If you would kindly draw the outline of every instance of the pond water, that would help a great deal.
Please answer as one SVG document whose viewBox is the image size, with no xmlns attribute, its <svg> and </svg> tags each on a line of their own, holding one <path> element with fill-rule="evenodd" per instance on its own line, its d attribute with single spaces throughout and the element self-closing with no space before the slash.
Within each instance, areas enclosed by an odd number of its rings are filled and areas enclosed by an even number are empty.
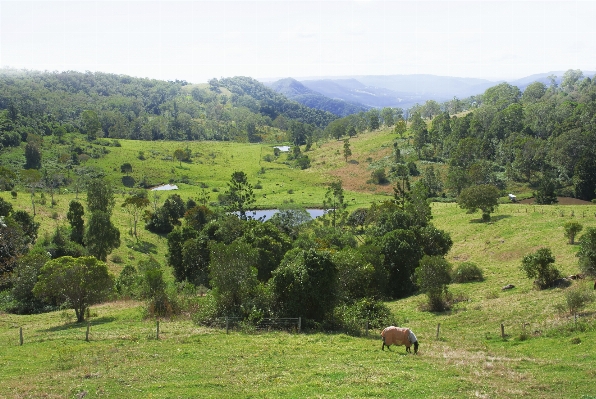
<svg viewBox="0 0 596 399">
<path fill-rule="evenodd" d="M 263 217 L 263 220 L 267 220 L 273 216 L 273 215 L 279 211 L 276 209 L 270 209 L 268 210 L 259 210 L 247 212 L 247 216 L 254 219 L 258 219 Z M 313 219 L 324 215 L 325 210 L 321 209 L 305 209 L 310 215 Z"/>
</svg>

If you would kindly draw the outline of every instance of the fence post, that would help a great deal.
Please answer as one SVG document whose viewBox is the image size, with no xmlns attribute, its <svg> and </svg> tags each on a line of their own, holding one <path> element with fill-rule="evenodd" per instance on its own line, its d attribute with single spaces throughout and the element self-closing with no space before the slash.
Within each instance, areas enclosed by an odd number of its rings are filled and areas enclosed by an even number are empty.
<svg viewBox="0 0 596 399">
<path fill-rule="evenodd" d="M 438 323 L 437 326 L 436 334 L 436 338 L 438 341 L 440 334 L 440 323 Z"/>
<path fill-rule="evenodd" d="M 302 332 L 301 331 L 301 317 L 299 317 L 298 320 L 298 333 Z"/>
<path fill-rule="evenodd" d="M 90 324 L 89 320 L 87 326 L 86 330 L 85 341 L 89 342 L 89 334 L 90 328 Z"/>
<path fill-rule="evenodd" d="M 159 319 L 157 319 L 156 322 L 156 339 L 159 340 Z"/>
<path fill-rule="evenodd" d="M 23 344 L 23 331 L 21 326 L 19 331 L 20 341 L 20 346 L 24 345 Z"/>
<path fill-rule="evenodd" d="M 366 322 L 365 335 L 368 336 L 369 326 L 369 324 L 368 319 Z"/>
<path fill-rule="evenodd" d="M 226 334 L 230 333 L 229 332 L 229 320 L 227 315 L 225 319 L 226 323 Z"/>
<path fill-rule="evenodd" d="M 504 325 L 502 322 L 500 326 L 501 328 L 501 334 L 502 338 L 505 338 Z"/>
</svg>

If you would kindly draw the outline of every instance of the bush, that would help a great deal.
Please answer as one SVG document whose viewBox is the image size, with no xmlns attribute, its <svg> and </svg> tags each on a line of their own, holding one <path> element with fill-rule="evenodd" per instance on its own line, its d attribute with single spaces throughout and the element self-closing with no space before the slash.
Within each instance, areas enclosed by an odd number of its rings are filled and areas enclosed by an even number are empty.
<svg viewBox="0 0 596 399">
<path fill-rule="evenodd" d="M 586 307 L 590 303 L 594 302 L 595 299 L 593 291 L 586 286 L 579 285 L 571 289 L 566 290 L 564 296 L 566 301 L 558 305 L 557 304 L 557 309 L 562 312 L 568 311 L 571 314 L 577 314 L 578 311 Z"/>
<path fill-rule="evenodd" d="M 452 274 L 452 278 L 453 282 L 459 283 L 463 283 L 477 281 L 483 281 L 484 279 L 482 271 L 475 263 L 469 262 L 463 262 L 454 270 Z"/>
<path fill-rule="evenodd" d="M 134 266 L 129 264 L 124 267 L 115 283 L 115 287 L 120 297 L 123 298 L 139 299 L 141 290 L 142 279 L 142 275 L 138 273 L 138 272 Z"/>
<path fill-rule="evenodd" d="M 540 289 L 551 287 L 553 285 L 554 281 L 561 277 L 561 273 L 553 264 L 555 260 L 549 248 L 541 248 L 533 254 L 526 255 L 522 260 L 522 269 L 526 274 L 528 278 L 535 278 L 534 284 Z"/>
<path fill-rule="evenodd" d="M 451 280 L 450 271 L 451 273 L 451 265 L 442 256 L 431 256 L 425 255 L 420 261 L 418 266 L 415 271 L 416 282 L 422 292 L 427 293 L 429 310 L 434 311 L 442 311 L 448 309 L 447 298 L 448 291 L 447 286 Z"/>
<path fill-rule="evenodd" d="M 364 332 L 368 324 L 368 328 L 375 330 L 381 329 L 389 325 L 393 325 L 397 324 L 393 318 L 390 310 L 383 302 L 368 298 L 364 298 L 352 304 L 339 306 L 334 309 L 334 324 L 331 328 L 343 331 L 351 335 L 359 336 Z"/>
</svg>

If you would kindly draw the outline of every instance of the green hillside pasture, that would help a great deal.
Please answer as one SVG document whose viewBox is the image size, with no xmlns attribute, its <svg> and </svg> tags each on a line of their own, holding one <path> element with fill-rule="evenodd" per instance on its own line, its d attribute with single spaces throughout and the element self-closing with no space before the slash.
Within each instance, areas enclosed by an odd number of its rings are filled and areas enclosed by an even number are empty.
<svg viewBox="0 0 596 399">
<path fill-rule="evenodd" d="M 204 187 L 209 194 L 210 202 L 216 202 L 218 194 L 226 192 L 231 175 L 235 171 L 242 171 L 246 173 L 250 183 L 254 186 L 261 185 L 261 189 L 254 189 L 256 200 L 255 206 L 260 209 L 272 209 L 288 203 L 292 203 L 306 207 L 321 207 L 330 178 L 317 170 L 301 170 L 285 165 L 286 155 L 282 154 L 275 162 L 264 162 L 263 157 L 268 154 L 273 155 L 273 145 L 205 141 L 195 142 L 150 142 L 126 140 L 120 140 L 121 147 L 110 147 L 110 153 L 99 159 L 90 159 L 86 164 L 100 166 L 106 170 L 116 185 L 124 190 L 122 179 L 125 175 L 120 173 L 120 166 L 126 162 L 132 163 L 133 171 L 130 175 L 136 184 L 144 180 L 155 186 L 167 183 L 176 183 L 179 187 L 178 193 L 183 199 L 199 197 Z M 370 196 L 361 193 L 349 192 L 346 197 L 352 207 L 367 206 L 372 202 Z M 184 149 L 188 148 L 192 153 L 192 161 L 181 163 L 173 158 L 173 153 L 177 148 Z M 145 160 L 140 160 L 138 156 L 140 151 L 144 152 Z M 161 197 L 166 197 L 169 193 L 163 192 Z"/>
<path fill-rule="evenodd" d="M 0 319 L 0 357 L 2 365 L 1 397 L 47 397 L 51 398 L 90 397 L 142 398 L 153 397 L 293 397 L 403 397 L 414 398 L 519 397 L 544 398 L 577 397 L 592 392 L 596 358 L 593 331 L 573 335 L 581 340 L 581 345 L 571 345 L 568 338 L 559 336 L 534 338 L 523 341 L 513 338 L 504 340 L 491 336 L 477 337 L 468 330 L 480 321 L 462 324 L 451 315 L 435 316 L 418 312 L 410 323 L 421 343 L 419 355 L 407 355 L 403 346 L 381 351 L 378 331 L 371 331 L 369 337 L 352 337 L 341 334 L 243 333 L 201 328 L 187 321 L 161 321 L 160 340 L 156 339 L 155 321 L 142 321 L 138 303 L 117 302 L 93 307 L 89 342 L 85 342 L 86 324 L 69 324 L 60 312 L 30 316 L 3 315 Z M 436 339 L 433 325 L 437 319 L 443 322 L 442 336 Z M 19 347 L 19 327 L 23 327 L 24 345 Z"/>
</svg>

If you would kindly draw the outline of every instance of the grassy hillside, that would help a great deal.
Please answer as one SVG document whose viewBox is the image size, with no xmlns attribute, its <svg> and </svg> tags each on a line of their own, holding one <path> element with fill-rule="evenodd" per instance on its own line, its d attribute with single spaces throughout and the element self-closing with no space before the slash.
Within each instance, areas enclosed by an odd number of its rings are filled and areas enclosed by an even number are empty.
<svg viewBox="0 0 596 399">
<path fill-rule="evenodd" d="M 3 367 L 0 397 L 74 397 L 86 391 L 89 397 L 367 397 L 454 398 L 471 397 L 592 398 L 596 364 L 596 305 L 592 304 L 580 314 L 577 323 L 569 315 L 557 313 L 554 306 L 563 301 L 564 289 L 536 291 L 519 269 L 521 257 L 541 246 L 550 247 L 563 274 L 577 273 L 576 246 L 567 245 L 560 226 L 572 218 L 587 226 L 596 227 L 595 206 L 537 207 L 526 205 L 501 205 L 491 224 L 478 223 L 479 215 L 470 215 L 453 204 L 434 204 L 433 209 L 434 223 L 451 234 L 454 245 L 448 257 L 455 265 L 464 260 L 476 262 L 485 272 L 485 282 L 450 285 L 450 291 L 464 300 L 444 314 L 420 311 L 423 295 L 389 303 L 399 324 L 411 327 L 421 343 L 419 356 L 406 355 L 403 346 L 381 352 L 378 331 L 370 331 L 369 337 L 351 337 L 341 334 L 308 334 L 231 332 L 201 328 L 186 320 L 163 320 L 160 325 L 160 340 L 155 339 L 155 321 L 143 319 L 142 303 L 119 302 L 96 306 L 92 310 L 90 342 L 84 342 L 86 326 L 74 324 L 61 312 L 30 316 L 3 315 L 0 319 L 0 357 Z M 24 345 L 19 347 L 19 326 L 24 328 Z M 508 282 L 517 286 L 512 291 L 500 291 Z M 501 322 L 505 326 L 506 339 L 500 337 Z M 439 322 L 441 335 L 436 336 Z"/>
<path fill-rule="evenodd" d="M 560 398 L 596 398 L 593 382 L 596 374 L 596 304 L 590 304 L 575 321 L 570 315 L 556 311 L 567 290 L 594 282 L 577 280 L 571 288 L 536 291 L 520 269 L 522 257 L 544 246 L 550 248 L 563 275 L 577 274 L 577 246 L 567 245 L 562 225 L 572 219 L 586 227 L 596 227 L 596 205 L 538 206 L 519 204 L 501 204 L 489 224 L 479 222 L 480 214 L 468 214 L 455 204 L 432 204 L 433 225 L 450 233 L 454 244 L 447 258 L 455 266 L 464 261 L 472 261 L 484 270 L 484 282 L 450 285 L 449 290 L 459 301 L 450 312 L 430 313 L 420 308 L 426 297 L 419 295 L 388 303 L 398 324 L 412 328 L 421 344 L 418 356 L 406 355 L 403 346 L 382 352 L 378 331 L 370 331 L 369 336 L 355 337 L 337 334 L 230 332 L 200 327 L 184 317 L 160 322 L 160 340 L 155 339 L 155 321 L 145 319 L 142 302 L 115 302 L 91 307 L 90 342 L 85 342 L 86 325 L 72 324 L 72 311 L 26 316 L 0 314 L 0 398 L 46 397 L 53 398 L 90 397 L 144 398 L 151 397 L 318 397 L 498 398 L 503 397 Z M 330 179 L 342 177 L 350 210 L 389 198 L 391 187 L 368 184 L 372 169 L 383 164 L 391 152 L 394 136 L 384 130 L 350 139 L 353 156 L 346 162 L 342 153 L 343 141 L 320 142 L 308 153 L 313 166 L 305 172 L 285 165 L 285 155 L 270 163 L 262 158 L 274 150 L 268 145 L 203 142 L 145 142 L 120 140 L 121 147 L 107 147 L 110 151 L 102 157 L 89 159 L 85 165 L 104 168 L 118 188 L 113 220 L 122 232 L 123 245 L 108 258 L 110 269 L 117 274 L 126 262 L 135 262 L 151 253 L 164 263 L 165 239 L 143 230 L 138 243 L 128 234 L 132 219 L 119 207 L 130 189 L 123 185 L 120 165 L 128 161 L 134 166 L 130 178 L 158 183 L 174 182 L 181 187 L 177 192 L 184 199 L 198 197 L 204 187 L 214 202 L 235 169 L 245 171 L 253 185 L 259 181 L 263 188 L 255 190 L 259 208 L 274 207 L 289 201 L 306 206 L 320 206 Z M 52 207 L 47 193 L 45 206 L 39 193 L 35 197 L 42 235 L 51 233 L 59 223 L 65 223 L 66 208 L 76 194 L 70 189 L 55 195 L 56 205 Z M 14 200 L 7 191 L 0 194 L 15 207 L 31 211 L 30 195 L 22 189 Z M 188 146 L 194 156 L 190 164 L 171 159 L 174 150 Z M 23 327 L 24 345 L 19 345 L 19 327 Z M 501 291 L 505 284 L 515 284 L 514 290 Z M 172 192 L 161 192 L 161 202 Z M 501 338 L 501 323 L 505 330 L 506 338 Z M 139 151 L 144 153 L 146 160 L 138 159 Z"/>
</svg>

